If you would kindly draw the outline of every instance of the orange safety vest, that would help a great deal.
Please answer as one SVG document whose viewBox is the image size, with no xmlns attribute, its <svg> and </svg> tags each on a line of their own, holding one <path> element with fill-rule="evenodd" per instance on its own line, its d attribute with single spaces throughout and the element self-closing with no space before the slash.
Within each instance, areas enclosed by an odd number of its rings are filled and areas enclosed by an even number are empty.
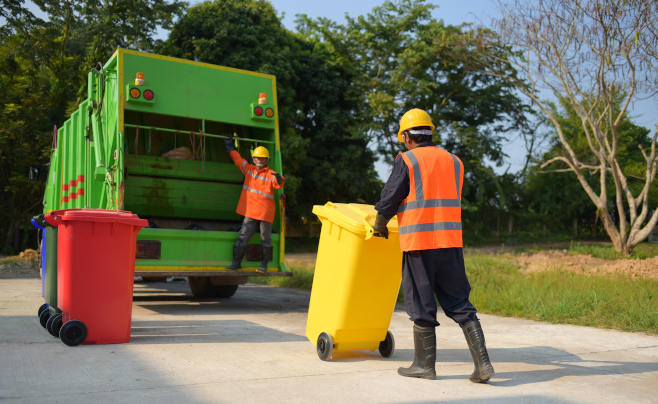
<svg viewBox="0 0 658 404">
<path fill-rule="evenodd" d="M 462 247 L 461 200 L 461 193 L 463 182 L 463 164 L 456 156 L 440 148 L 427 146 L 417 148 L 400 154 L 409 169 L 410 185 L 409 195 L 402 202 L 397 213 L 401 251 L 409 251 L 457 247 Z"/>
<path fill-rule="evenodd" d="M 240 155 L 237 151 L 231 151 L 229 154 L 235 164 L 245 176 L 243 187 L 236 212 L 240 215 L 254 219 L 273 223 L 275 214 L 274 189 L 280 189 L 283 187 L 285 180 L 278 184 L 273 174 L 275 172 L 267 167 L 259 170 L 257 166 L 249 163 L 244 159 Z"/>
</svg>

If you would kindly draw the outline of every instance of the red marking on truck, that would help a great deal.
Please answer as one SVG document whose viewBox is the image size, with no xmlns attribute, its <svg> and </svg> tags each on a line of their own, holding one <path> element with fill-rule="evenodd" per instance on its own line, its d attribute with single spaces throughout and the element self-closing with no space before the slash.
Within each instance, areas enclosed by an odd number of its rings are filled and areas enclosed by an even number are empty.
<svg viewBox="0 0 658 404">
<path fill-rule="evenodd" d="M 69 196 L 62 196 L 62 203 L 66 203 L 70 201 L 70 200 L 74 200 L 78 198 L 78 196 L 84 196 L 85 192 L 83 187 L 76 192 L 71 193 Z"/>
<path fill-rule="evenodd" d="M 77 180 L 70 180 L 68 184 L 62 184 L 62 191 L 67 192 L 72 188 L 78 187 L 80 183 L 84 183 L 85 178 L 84 175 L 78 175 Z M 63 195 L 61 199 L 63 204 L 65 203 L 78 198 L 78 196 L 84 196 L 84 188 L 80 188 L 77 192 L 74 192 L 66 196 Z"/>
<path fill-rule="evenodd" d="M 69 184 L 62 184 L 62 191 L 69 191 L 70 188 L 75 188 L 76 186 L 77 188 L 79 183 L 83 183 L 85 179 L 83 175 L 78 175 L 78 179 L 76 180 L 71 180 L 70 179 Z"/>
</svg>

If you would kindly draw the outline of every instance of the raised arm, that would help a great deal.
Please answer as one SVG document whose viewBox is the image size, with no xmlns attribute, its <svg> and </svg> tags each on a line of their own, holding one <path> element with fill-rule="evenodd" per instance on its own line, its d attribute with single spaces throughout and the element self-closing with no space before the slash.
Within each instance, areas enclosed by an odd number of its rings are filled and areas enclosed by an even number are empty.
<svg viewBox="0 0 658 404">
<path fill-rule="evenodd" d="M 245 173 L 245 169 L 249 169 L 250 164 L 244 159 L 240 155 L 235 148 L 234 144 L 234 140 L 230 139 L 227 139 L 224 141 L 226 150 L 229 155 L 234 163 L 243 174 Z"/>
</svg>

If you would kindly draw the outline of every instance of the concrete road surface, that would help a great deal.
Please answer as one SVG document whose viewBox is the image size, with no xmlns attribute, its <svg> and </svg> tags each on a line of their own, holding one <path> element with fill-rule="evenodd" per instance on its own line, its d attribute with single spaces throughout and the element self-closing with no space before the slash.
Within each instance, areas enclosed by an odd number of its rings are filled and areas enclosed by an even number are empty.
<svg viewBox="0 0 658 404">
<path fill-rule="evenodd" d="M 254 285 L 241 286 L 233 299 L 192 299 L 186 282 L 136 283 L 131 344 L 69 347 L 50 335 L 39 325 L 36 313 L 41 301 L 39 279 L 0 279 L 0 403 L 178 403 L 562 403 L 658 403 L 658 337 L 581 327 L 549 324 L 485 315 L 481 317 L 496 375 L 488 384 L 478 385 L 467 381 L 473 366 L 461 329 L 444 316 L 437 334 L 437 381 L 402 378 L 396 374 L 396 368 L 409 365 L 413 355 L 412 326 L 401 307 L 394 313 L 390 329 L 396 338 L 396 350 L 392 358 L 384 359 L 376 352 L 336 353 L 330 362 L 319 361 L 314 347 L 304 336 L 309 293 Z"/>
</svg>

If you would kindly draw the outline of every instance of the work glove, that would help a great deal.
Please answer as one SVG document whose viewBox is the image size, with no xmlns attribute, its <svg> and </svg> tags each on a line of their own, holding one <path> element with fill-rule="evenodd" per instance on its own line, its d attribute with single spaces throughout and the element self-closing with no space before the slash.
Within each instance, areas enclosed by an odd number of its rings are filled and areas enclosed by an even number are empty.
<svg viewBox="0 0 658 404">
<path fill-rule="evenodd" d="M 272 174 L 275 178 L 278 184 L 282 184 L 283 180 L 282 176 L 279 174 L 275 172 L 272 172 Z"/>
<path fill-rule="evenodd" d="M 224 142 L 227 153 L 229 153 L 232 151 L 236 151 L 234 140 L 235 139 L 225 139 Z"/>
<path fill-rule="evenodd" d="M 383 237 L 388 240 L 389 232 L 387 226 L 387 224 L 390 220 L 391 218 L 386 219 L 378 213 L 377 214 L 374 227 L 373 228 L 377 233 L 374 234 L 374 236 L 379 237 Z"/>
</svg>

